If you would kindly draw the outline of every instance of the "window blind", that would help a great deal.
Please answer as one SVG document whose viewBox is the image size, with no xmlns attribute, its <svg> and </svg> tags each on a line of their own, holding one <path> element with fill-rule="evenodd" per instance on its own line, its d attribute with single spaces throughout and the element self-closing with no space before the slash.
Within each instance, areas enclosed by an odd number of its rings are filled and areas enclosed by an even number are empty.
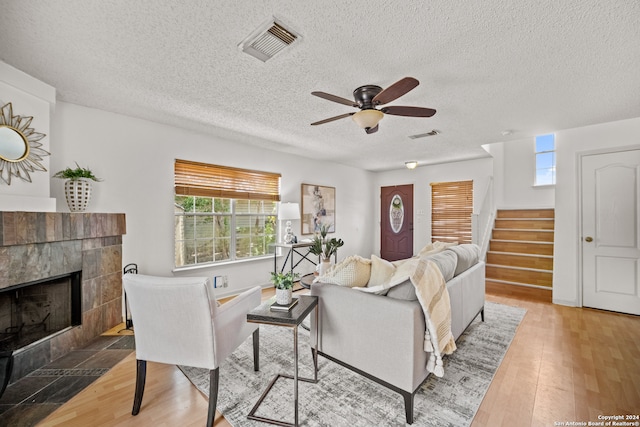
<svg viewBox="0 0 640 427">
<path fill-rule="evenodd" d="M 175 164 L 175 194 L 180 195 L 223 198 L 280 201 L 280 180 L 281 174 L 229 167 L 176 159 Z"/>
<path fill-rule="evenodd" d="M 473 180 L 465 181 L 434 183 L 431 184 L 431 192 L 432 214 L 431 218 L 432 230 L 432 242 L 437 241 L 447 242 L 472 243 L 473 184 Z"/>
</svg>

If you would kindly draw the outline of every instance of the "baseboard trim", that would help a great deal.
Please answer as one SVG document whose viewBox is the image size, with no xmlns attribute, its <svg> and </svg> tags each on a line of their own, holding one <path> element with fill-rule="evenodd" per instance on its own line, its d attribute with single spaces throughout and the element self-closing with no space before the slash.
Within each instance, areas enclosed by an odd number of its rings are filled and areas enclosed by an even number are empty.
<svg viewBox="0 0 640 427">
<path fill-rule="evenodd" d="M 564 300 L 560 299 L 553 298 L 552 300 L 553 304 L 561 305 L 565 306 L 574 307 L 581 307 L 581 304 L 579 304 L 575 301 Z"/>
</svg>

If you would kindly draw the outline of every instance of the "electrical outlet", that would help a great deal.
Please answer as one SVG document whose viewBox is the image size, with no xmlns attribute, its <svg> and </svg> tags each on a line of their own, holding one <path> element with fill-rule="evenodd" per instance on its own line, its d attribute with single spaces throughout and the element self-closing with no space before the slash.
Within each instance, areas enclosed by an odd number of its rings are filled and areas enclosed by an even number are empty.
<svg viewBox="0 0 640 427">
<path fill-rule="evenodd" d="M 224 288 L 228 287 L 228 276 L 224 275 L 220 276 L 214 276 L 214 288 Z"/>
</svg>

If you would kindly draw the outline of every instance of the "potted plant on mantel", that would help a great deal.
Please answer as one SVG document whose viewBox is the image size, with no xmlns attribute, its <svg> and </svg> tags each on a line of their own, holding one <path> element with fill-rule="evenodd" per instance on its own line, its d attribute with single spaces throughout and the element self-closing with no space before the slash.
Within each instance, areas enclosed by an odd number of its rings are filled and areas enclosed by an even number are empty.
<svg viewBox="0 0 640 427">
<path fill-rule="evenodd" d="M 66 179 L 64 188 L 66 201 L 71 212 L 81 212 L 85 211 L 91 198 L 92 190 L 92 181 L 98 182 L 102 179 L 97 178 L 90 169 L 80 167 L 76 161 L 76 168 L 67 168 L 58 172 L 53 175 L 53 178 Z"/>
<path fill-rule="evenodd" d="M 331 262 L 331 256 L 337 252 L 338 248 L 344 245 L 343 240 L 334 238 L 329 239 L 326 237 L 329 229 L 328 225 L 321 225 L 319 233 L 315 234 L 312 244 L 309 249 L 309 252 L 320 257 L 320 261 L 321 261 L 318 273 L 322 276 L 329 269 Z"/>
<path fill-rule="evenodd" d="M 300 276 L 296 273 L 290 272 L 285 273 L 271 272 L 271 280 L 273 284 L 276 289 L 276 303 L 282 305 L 289 305 L 292 301 L 292 291 L 295 280 Z"/>
</svg>

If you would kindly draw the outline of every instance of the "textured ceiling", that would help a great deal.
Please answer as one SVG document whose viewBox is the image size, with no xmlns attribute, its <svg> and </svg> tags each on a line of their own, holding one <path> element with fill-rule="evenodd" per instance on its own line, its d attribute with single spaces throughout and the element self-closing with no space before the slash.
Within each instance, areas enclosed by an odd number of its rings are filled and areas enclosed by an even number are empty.
<svg viewBox="0 0 640 427">
<path fill-rule="evenodd" d="M 640 2 L 636 0 L 541 0 L 525 2 L 507 0 L 435 1 L 286 1 L 64 0 L 0 0 L 0 59 L 56 88 L 60 100 L 187 128 L 290 153 L 333 161 L 373 171 L 401 168 L 407 159 L 426 164 L 487 156 L 481 144 L 519 139 L 543 133 L 640 116 Z M 350 99 L 355 88 L 368 83 L 387 87 L 404 76 L 416 77 L 421 85 L 389 105 L 425 106 L 439 111 L 431 118 L 384 117 L 376 134 L 367 135 L 348 118 L 312 127 L 311 122 L 357 110 L 309 95 L 313 91 L 323 91 Z M 239 43 L 274 15 L 301 35 L 302 39 L 265 63 L 241 52 Z M 413 140 L 407 137 L 434 129 L 442 131 L 438 136 Z M 514 131 L 510 136 L 501 135 L 507 129 Z"/>
</svg>

